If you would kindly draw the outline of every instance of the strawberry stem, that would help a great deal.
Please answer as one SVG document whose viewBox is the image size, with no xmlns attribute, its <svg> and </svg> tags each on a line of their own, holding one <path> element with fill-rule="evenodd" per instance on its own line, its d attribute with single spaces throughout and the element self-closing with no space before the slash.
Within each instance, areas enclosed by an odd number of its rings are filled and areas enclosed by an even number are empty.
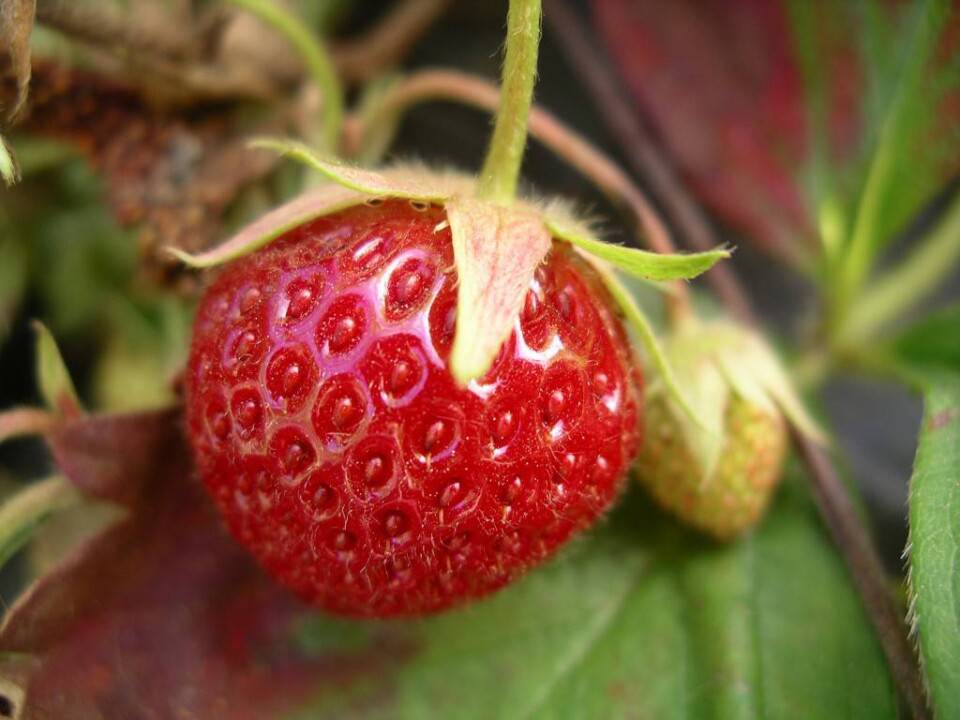
<svg viewBox="0 0 960 720">
<path fill-rule="evenodd" d="M 840 347 L 844 354 L 875 341 L 884 329 L 935 291 L 955 270 L 960 257 L 960 197 L 953 201 L 928 237 L 903 261 L 878 279 L 861 294 L 845 317 L 845 322 L 834 335 L 834 345 Z"/>
<path fill-rule="evenodd" d="M 304 26 L 303 21 L 280 5 L 269 0 L 229 0 L 233 3 L 249 11 L 283 35 L 299 54 L 308 72 L 321 94 L 323 115 L 320 137 L 320 149 L 325 152 L 336 152 L 340 142 L 344 118 L 344 106 L 343 91 L 331 56 L 320 40 Z"/>
<path fill-rule="evenodd" d="M 516 196 L 519 173 L 527 137 L 527 124 L 535 81 L 541 25 L 541 0 L 511 0 L 508 13 L 506 48 L 502 77 L 502 90 L 493 133 L 478 185 L 478 197 L 502 205 L 510 205 Z"/>
</svg>

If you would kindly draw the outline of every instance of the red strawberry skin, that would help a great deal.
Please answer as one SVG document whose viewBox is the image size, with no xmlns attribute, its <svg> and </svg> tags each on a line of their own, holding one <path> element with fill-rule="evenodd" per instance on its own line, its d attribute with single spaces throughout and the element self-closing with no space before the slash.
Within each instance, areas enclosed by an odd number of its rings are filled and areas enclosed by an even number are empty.
<svg viewBox="0 0 960 720">
<path fill-rule="evenodd" d="M 450 235 L 442 208 L 392 200 L 352 208 L 305 224 L 253 254 L 226 267 L 205 294 L 198 310 L 186 382 L 189 434 L 200 474 L 232 533 L 276 579 L 313 604 L 344 615 L 383 617 L 429 613 L 491 592 L 550 555 L 577 530 L 591 524 L 613 501 L 639 442 L 638 377 L 625 334 L 593 272 L 565 246 L 556 244 L 532 281 L 520 319 L 487 377 L 458 388 L 447 368 L 456 315 L 456 280 Z"/>
</svg>

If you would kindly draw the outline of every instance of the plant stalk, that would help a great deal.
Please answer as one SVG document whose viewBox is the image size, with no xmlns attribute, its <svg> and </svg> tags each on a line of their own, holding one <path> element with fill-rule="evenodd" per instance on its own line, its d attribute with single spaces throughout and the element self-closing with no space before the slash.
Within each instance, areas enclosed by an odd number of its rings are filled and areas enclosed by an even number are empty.
<svg viewBox="0 0 960 720">
<path fill-rule="evenodd" d="M 508 13 L 506 48 L 502 77 L 502 89 L 492 137 L 478 183 L 478 197 L 502 205 L 510 205 L 515 199 L 521 165 L 527 137 L 527 126 L 536 76 L 538 51 L 541 29 L 541 0 L 511 0 Z"/>
<path fill-rule="evenodd" d="M 333 59 L 318 38 L 306 28 L 301 20 L 278 4 L 268 0 L 229 0 L 233 3 L 251 12 L 282 34 L 300 55 L 314 83 L 321 93 L 322 105 L 321 150 L 333 154 L 338 149 L 344 121 L 344 101 L 343 92 Z"/>
<path fill-rule="evenodd" d="M 528 129 L 530 135 L 599 187 L 612 203 L 623 207 L 632 215 L 638 240 L 656 252 L 667 254 L 676 251 L 670 235 L 659 214 L 641 190 L 616 163 L 550 112 L 533 104 L 530 109 Z M 368 134 L 373 136 L 378 148 L 387 144 L 402 115 L 411 107 L 421 102 L 436 100 L 453 101 L 480 109 L 495 112 L 499 105 L 500 89 L 490 81 L 459 71 L 440 69 L 426 69 L 413 74 L 399 81 L 388 90 L 373 114 L 366 118 L 349 118 L 345 135 L 354 154 L 364 146 Z M 682 316 L 690 311 L 690 297 L 687 283 L 681 281 L 671 282 L 665 300 L 670 317 Z"/>
<path fill-rule="evenodd" d="M 841 324 L 866 280 L 878 250 L 885 239 L 878 237 L 881 212 L 892 183 L 897 181 L 896 169 L 899 159 L 897 151 L 904 152 L 903 143 L 899 141 L 915 93 L 924 80 L 923 71 L 936 44 L 934 40 L 940 33 L 946 16 L 944 0 L 927 0 L 915 10 L 918 14 L 910 43 L 910 50 L 895 95 L 887 112 L 870 163 L 865 185 L 861 194 L 849 243 L 840 260 L 839 275 L 835 280 L 836 292 L 833 309 L 835 322 Z"/>
<path fill-rule="evenodd" d="M 842 347 L 857 348 L 869 343 L 890 323 L 896 320 L 931 293 L 955 270 L 960 257 L 960 193 L 958 193 L 934 229 L 912 253 L 908 258 L 880 278 L 859 297 L 847 316 L 845 322 L 837 332 L 836 343 Z"/>
</svg>

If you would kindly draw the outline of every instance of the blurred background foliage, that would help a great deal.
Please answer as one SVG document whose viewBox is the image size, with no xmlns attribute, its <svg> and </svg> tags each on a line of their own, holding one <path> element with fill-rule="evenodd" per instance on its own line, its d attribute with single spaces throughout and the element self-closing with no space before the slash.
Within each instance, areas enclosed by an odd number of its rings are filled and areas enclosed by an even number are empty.
<svg viewBox="0 0 960 720">
<path fill-rule="evenodd" d="M 956 216 L 960 145 L 960 28 L 952 0 L 783 0 L 641 2 L 637 0 L 584 0 L 570 4 L 610 61 L 605 67 L 640 111 L 641 121 L 706 210 L 709 231 L 739 247 L 731 268 L 745 282 L 770 335 L 790 353 L 836 437 L 841 461 L 860 489 L 888 569 L 902 580 L 907 488 L 922 414 L 919 399 L 863 361 L 882 348 L 912 363 L 957 356 L 957 234 L 930 250 L 942 222 Z M 243 148 L 248 134 L 306 133 L 316 98 L 299 86 L 297 66 L 284 42 L 244 18 L 215 50 L 203 53 L 209 71 L 171 76 L 168 65 L 69 41 L 61 31 L 40 26 L 34 36 L 34 81 L 22 121 L 5 133 L 21 164 L 23 182 L 0 192 L 0 408 L 36 402 L 30 320 L 37 317 L 51 327 L 87 407 L 108 410 L 160 407 L 176 400 L 198 281 L 164 256 L 163 245 L 203 248 L 299 189 L 301 171 Z M 515 614 L 537 620 L 558 586 L 577 586 L 584 568 L 601 583 L 617 583 L 635 614 L 624 616 L 624 639 L 650 633 L 651 646 L 674 648 L 659 656 L 663 673 L 674 667 L 684 635 L 656 636 L 673 621 L 650 613 L 696 587 L 710 587 L 718 614 L 689 631 L 695 641 L 729 632 L 733 642 L 708 647 L 703 666 L 721 673 L 747 666 L 744 628 L 709 624 L 754 598 L 755 582 L 767 593 L 764 636 L 771 646 L 796 652 L 810 637 L 784 627 L 774 610 L 793 600 L 798 618 L 818 608 L 827 616 L 831 597 L 843 608 L 850 627 L 821 626 L 822 642 L 848 642 L 871 669 L 858 679 L 876 689 L 877 712 L 890 713 L 893 695 L 848 589 L 793 466 L 782 501 L 756 539 L 721 554 L 680 533 L 633 494 L 627 501 L 649 525 L 638 532 L 621 511 L 587 548 L 520 588 L 470 614 L 397 631 L 400 642 L 423 642 L 442 660 L 457 652 L 436 639 L 472 617 L 493 632 Z M 371 103 L 398 72 L 446 65 L 496 78 L 506 2 L 457 2 L 386 62 L 356 52 L 355 38 L 368 37 L 398 4 L 381 0 L 292 1 L 288 3 L 315 32 L 331 38 L 351 100 Z M 536 100 L 625 165 L 632 159 L 556 28 L 547 22 Z M 468 169 L 479 168 L 491 120 L 484 112 L 436 101 L 410 109 L 387 159 L 414 157 Z M 616 205 L 539 144 L 531 142 L 523 174 L 536 190 L 569 196 L 600 218 L 609 239 L 634 243 L 633 230 Z M 113 0 L 75 4 L 159 30 L 148 42 L 161 46 L 187 11 L 216 25 L 218 2 Z M 104 517 L 80 513 L 0 575 L 0 593 L 6 595 Z M 39 443 L 20 441 L 0 446 L 0 495 L 51 468 Z M 857 313 L 925 249 L 928 256 L 891 312 L 850 348 L 851 328 L 869 324 Z M 555 622 L 528 651 L 549 655 L 576 610 L 604 613 L 606 595 L 587 591 L 573 607 L 550 606 Z M 629 576 L 610 567 L 622 557 L 639 567 L 655 542 L 668 561 L 651 583 L 635 589 Z M 314 617 L 300 640 L 334 646 L 344 626 Z M 803 577 L 833 581 L 820 606 L 805 601 Z M 671 203 L 641 171 L 636 178 L 668 216 Z M 794 679 L 792 654 L 776 677 L 803 694 L 805 678 Z M 611 641 L 597 652 L 612 668 L 629 650 Z M 897 341 L 897 332 L 933 307 L 942 313 Z M 844 696 L 836 682 L 809 707 Z M 784 556 L 801 563 L 810 557 L 802 572 L 779 566 Z M 628 554 L 610 538 L 639 537 Z M 430 660 L 409 671 L 423 683 Z M 568 698 L 561 692 L 545 707 L 561 709 Z M 323 701 L 352 707 L 350 694 Z M 530 675 L 555 667 L 530 661 Z M 222 72 L 227 58 L 238 74 Z M 264 96 L 264 82 L 280 90 Z"/>
</svg>

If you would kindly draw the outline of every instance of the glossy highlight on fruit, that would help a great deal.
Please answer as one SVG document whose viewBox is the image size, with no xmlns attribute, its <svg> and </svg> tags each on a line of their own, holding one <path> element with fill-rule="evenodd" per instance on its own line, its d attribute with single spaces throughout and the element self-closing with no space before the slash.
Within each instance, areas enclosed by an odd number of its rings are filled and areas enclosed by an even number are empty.
<svg viewBox="0 0 960 720">
<path fill-rule="evenodd" d="M 631 361 L 629 343 L 594 272 L 565 245 L 557 242 L 536 272 L 514 330 L 487 375 L 461 389 L 446 368 L 457 318 L 456 278 L 450 234 L 442 207 L 399 200 L 377 200 L 308 222 L 253 254 L 226 267 L 204 295 L 197 316 L 186 382 L 188 432 L 202 478 L 232 533 L 274 577 L 310 602 L 340 614 L 377 617 L 428 613 L 491 592 L 546 557 L 575 532 L 596 520 L 614 499 L 639 442 L 639 373 Z"/>
</svg>

